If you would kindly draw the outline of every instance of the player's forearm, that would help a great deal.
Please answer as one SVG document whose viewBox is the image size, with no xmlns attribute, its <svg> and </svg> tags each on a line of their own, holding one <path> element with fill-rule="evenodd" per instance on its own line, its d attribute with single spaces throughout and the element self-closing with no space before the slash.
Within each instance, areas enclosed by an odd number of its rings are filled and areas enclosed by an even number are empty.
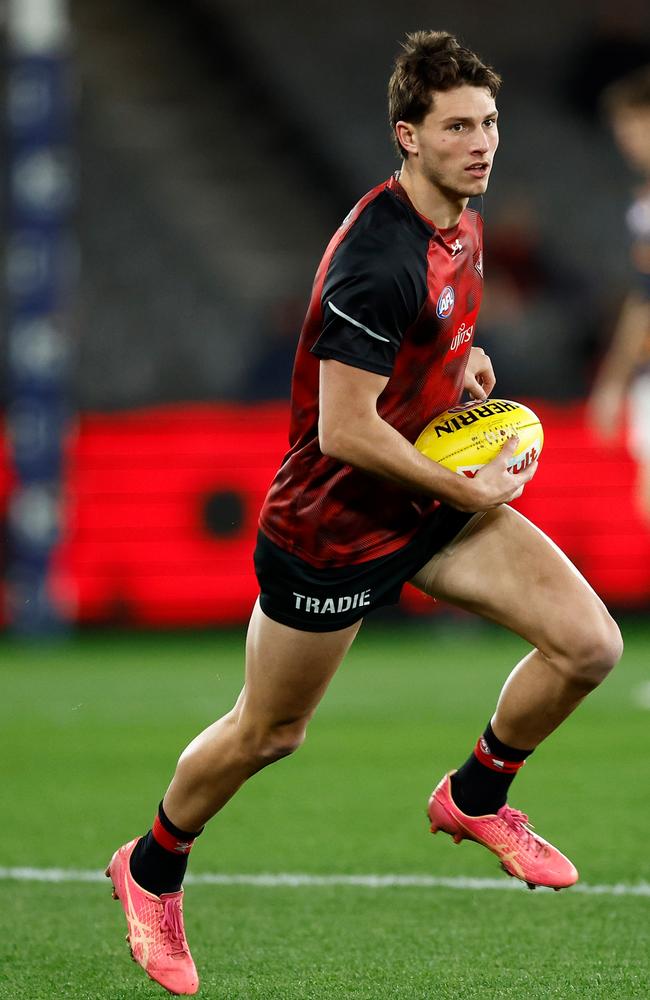
<svg viewBox="0 0 650 1000">
<path fill-rule="evenodd" d="M 351 427 L 343 422 L 321 434 L 321 450 L 329 456 L 368 473 L 393 482 L 414 493 L 423 493 L 444 501 L 460 509 L 474 510 L 472 481 L 459 476 L 427 458 L 415 449 L 411 443 L 379 416 L 375 415 Z"/>
</svg>

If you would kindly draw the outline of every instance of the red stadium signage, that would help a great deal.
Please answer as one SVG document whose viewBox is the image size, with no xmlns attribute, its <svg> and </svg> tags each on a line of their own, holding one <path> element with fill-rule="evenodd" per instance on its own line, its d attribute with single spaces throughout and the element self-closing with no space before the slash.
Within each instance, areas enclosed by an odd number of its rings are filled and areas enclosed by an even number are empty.
<svg viewBox="0 0 650 1000">
<path fill-rule="evenodd" d="M 243 621 L 248 616 L 258 592 L 251 565 L 260 505 L 286 447 L 287 412 L 285 406 L 237 407 L 190 405 L 106 416 L 87 415 L 81 421 L 75 446 L 71 450 L 68 478 L 68 536 L 60 551 L 57 572 L 74 604 L 73 616 L 82 621 L 122 621 L 147 625 L 203 625 Z"/>
<path fill-rule="evenodd" d="M 191 405 L 155 408 L 132 413 L 82 416 L 69 449 L 65 479 L 66 532 L 55 559 L 52 588 L 73 621 L 158 626 L 203 626 L 245 622 L 258 593 L 251 560 L 257 528 L 257 514 L 267 488 L 287 448 L 288 409 L 284 404 L 251 406 Z M 644 606 L 650 599 L 650 531 L 634 504 L 635 465 L 621 442 L 605 448 L 593 439 L 585 425 L 582 406 L 561 407 L 535 402 L 531 404 L 544 424 L 546 441 L 538 474 L 517 506 L 564 549 L 606 601 L 617 606 Z M 411 588 L 405 588 L 403 605 L 410 612 L 429 612 L 435 605 Z M 0 449 L 0 507 L 4 510 L 11 479 L 7 455 Z"/>
</svg>

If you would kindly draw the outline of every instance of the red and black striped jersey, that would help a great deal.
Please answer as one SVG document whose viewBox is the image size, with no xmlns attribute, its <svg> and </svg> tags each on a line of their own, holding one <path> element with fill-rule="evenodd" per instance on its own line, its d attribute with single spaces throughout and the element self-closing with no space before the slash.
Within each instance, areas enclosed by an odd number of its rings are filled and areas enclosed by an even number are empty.
<svg viewBox="0 0 650 1000">
<path fill-rule="evenodd" d="M 351 211 L 329 243 L 316 274 L 312 295 L 299 341 L 293 373 L 289 449 L 270 488 L 260 515 L 260 528 L 276 544 L 318 568 L 337 567 L 361 562 L 394 552 L 409 541 L 438 502 L 427 496 L 417 495 L 322 454 L 318 443 L 319 359 L 331 359 L 389 377 L 377 404 L 378 414 L 413 444 L 423 427 L 437 414 L 459 402 L 482 294 L 482 219 L 476 211 L 466 208 L 455 228 L 439 229 L 417 212 L 395 176 L 370 191 Z"/>
</svg>

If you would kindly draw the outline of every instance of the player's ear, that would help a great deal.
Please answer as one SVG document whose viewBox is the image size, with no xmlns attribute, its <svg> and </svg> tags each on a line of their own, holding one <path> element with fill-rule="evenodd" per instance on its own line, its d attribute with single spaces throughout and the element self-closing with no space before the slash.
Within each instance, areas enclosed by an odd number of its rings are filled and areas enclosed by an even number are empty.
<svg viewBox="0 0 650 1000">
<path fill-rule="evenodd" d="M 401 120 L 396 123 L 395 128 L 396 136 L 401 146 L 410 154 L 417 154 L 419 150 L 416 135 L 416 126 Z"/>
</svg>

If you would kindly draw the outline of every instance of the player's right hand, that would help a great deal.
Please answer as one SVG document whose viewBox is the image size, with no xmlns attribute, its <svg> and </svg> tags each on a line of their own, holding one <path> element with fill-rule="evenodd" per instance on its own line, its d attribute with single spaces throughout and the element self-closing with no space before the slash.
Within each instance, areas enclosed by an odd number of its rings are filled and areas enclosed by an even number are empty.
<svg viewBox="0 0 650 1000">
<path fill-rule="evenodd" d="M 537 460 L 521 471 L 515 473 L 508 471 L 508 464 L 519 444 L 519 438 L 514 436 L 508 439 L 497 456 L 476 473 L 472 479 L 467 479 L 466 504 L 459 509 L 469 511 L 485 511 L 516 499 L 522 494 L 525 486 L 535 475 L 538 465 Z"/>
</svg>

